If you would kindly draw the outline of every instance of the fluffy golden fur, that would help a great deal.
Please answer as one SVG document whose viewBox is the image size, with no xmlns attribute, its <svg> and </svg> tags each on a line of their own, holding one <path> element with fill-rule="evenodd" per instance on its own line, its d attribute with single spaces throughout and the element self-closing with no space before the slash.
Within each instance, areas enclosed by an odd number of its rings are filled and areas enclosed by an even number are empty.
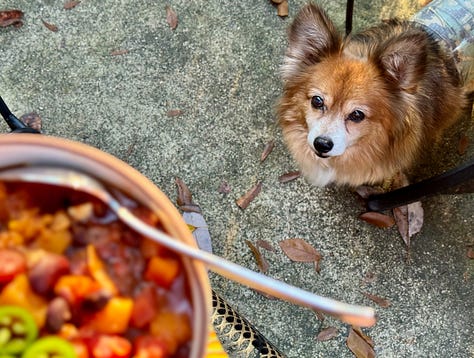
<svg viewBox="0 0 474 358">
<path fill-rule="evenodd" d="M 284 91 L 278 106 L 278 115 L 285 142 L 300 167 L 302 174 L 312 183 L 318 186 L 324 186 L 331 183 L 354 186 L 377 183 L 390 178 L 399 171 L 404 171 L 412 165 L 422 149 L 431 148 L 436 139 L 459 117 L 466 102 L 466 98 L 459 75 L 451 57 L 443 51 L 434 38 L 422 27 L 413 23 L 392 20 L 358 34 L 342 38 L 324 11 L 314 4 L 309 4 L 300 11 L 289 29 L 289 43 L 282 70 Z"/>
</svg>

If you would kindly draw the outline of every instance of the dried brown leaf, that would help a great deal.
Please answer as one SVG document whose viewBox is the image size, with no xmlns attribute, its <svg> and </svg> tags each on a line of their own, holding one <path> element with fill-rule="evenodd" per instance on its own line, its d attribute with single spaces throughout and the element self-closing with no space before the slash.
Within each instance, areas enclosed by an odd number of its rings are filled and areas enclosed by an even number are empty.
<svg viewBox="0 0 474 358">
<path fill-rule="evenodd" d="M 376 226 L 380 228 L 387 228 L 392 226 L 396 223 L 395 222 L 394 218 L 388 215 L 383 214 L 378 212 L 365 212 L 360 215 L 359 218 L 364 221 L 372 225 Z"/>
<path fill-rule="evenodd" d="M 351 327 L 346 343 L 348 347 L 353 353 L 357 358 L 375 358 L 375 352 L 373 348 L 373 341 L 371 345 L 367 339 L 368 337 L 363 334 L 359 334 L 360 330 L 358 331 Z"/>
<path fill-rule="evenodd" d="M 466 254 L 467 258 L 472 259 L 474 259 L 474 248 L 472 247 L 468 247 L 467 250 Z"/>
<path fill-rule="evenodd" d="M 259 268 L 262 273 L 266 273 L 269 267 L 269 265 L 267 261 L 263 256 L 260 251 L 258 247 L 248 240 L 245 240 L 246 244 L 248 245 L 252 252 Z"/>
<path fill-rule="evenodd" d="M 42 125 L 42 120 L 38 113 L 34 112 L 30 112 L 25 114 L 20 117 L 20 120 L 26 125 L 31 128 L 41 131 Z"/>
<path fill-rule="evenodd" d="M 171 29 L 174 30 L 178 25 L 178 18 L 176 13 L 168 4 L 166 7 L 166 20 Z"/>
<path fill-rule="evenodd" d="M 177 198 L 177 203 L 180 207 L 183 206 L 193 206 L 194 204 L 192 199 L 192 195 L 189 189 L 183 181 L 179 178 L 175 178 L 175 182 L 177 186 L 178 195 Z"/>
<path fill-rule="evenodd" d="M 275 4 L 279 4 L 283 2 L 284 1 L 286 0 L 273 0 L 271 1 Z"/>
<path fill-rule="evenodd" d="M 371 294 L 367 292 L 363 292 L 364 296 L 365 296 L 374 302 L 378 305 L 383 308 L 387 308 L 391 305 L 390 301 L 384 298 Z"/>
<path fill-rule="evenodd" d="M 292 261 L 303 262 L 315 262 L 320 261 L 322 257 L 320 253 L 310 244 L 304 240 L 299 238 L 291 238 L 279 242 L 279 245 L 283 251 Z"/>
<path fill-rule="evenodd" d="M 407 205 L 404 205 L 393 209 L 393 213 L 399 232 L 401 236 L 408 248 L 410 247 L 411 237 L 420 231 L 423 225 L 424 217 L 424 213 L 423 208 L 421 202 L 415 202 Z"/>
<path fill-rule="evenodd" d="M 218 189 L 218 192 L 224 194 L 229 194 L 231 192 L 231 188 L 228 182 L 224 180 L 223 180 L 220 185 Z"/>
<path fill-rule="evenodd" d="M 338 330 L 336 327 L 330 326 L 320 331 L 316 338 L 319 341 L 327 341 L 338 336 Z"/>
<path fill-rule="evenodd" d="M 267 142 L 262 153 L 261 152 L 260 162 L 266 161 L 265 160 L 272 151 L 274 147 L 274 140 L 269 140 L 271 141 Z"/>
<path fill-rule="evenodd" d="M 126 54 L 128 54 L 129 51 L 125 49 L 117 49 L 119 50 L 115 50 L 110 53 L 111 56 L 118 56 Z"/>
<path fill-rule="evenodd" d="M 394 208 L 393 213 L 398 230 L 403 240 L 408 248 L 410 247 L 410 238 L 408 228 L 408 208 L 405 204 L 404 206 Z"/>
<path fill-rule="evenodd" d="M 0 27 L 5 27 L 13 25 L 14 26 L 19 27 L 23 25 L 22 21 L 24 14 L 21 10 L 2 10 L 4 11 L 0 11 Z"/>
<path fill-rule="evenodd" d="M 362 329 L 358 326 L 352 326 L 352 329 L 373 348 L 374 348 L 374 342 L 372 338 L 363 333 Z"/>
<path fill-rule="evenodd" d="M 256 184 L 246 193 L 243 196 L 236 200 L 237 205 L 242 209 L 246 209 L 248 206 L 256 197 L 260 192 L 262 188 L 262 182 L 259 182 Z"/>
<path fill-rule="evenodd" d="M 269 242 L 262 239 L 258 239 L 256 243 L 257 245 L 258 246 L 268 251 L 275 252 L 276 252 L 276 250 Z"/>
<path fill-rule="evenodd" d="M 421 202 L 417 202 L 411 203 L 407 205 L 408 213 L 408 234 L 410 238 L 421 230 L 424 220 L 424 211 Z"/>
<path fill-rule="evenodd" d="M 469 146 L 469 137 L 465 135 L 462 135 L 458 143 L 458 154 L 460 155 L 465 155 Z"/>
<path fill-rule="evenodd" d="M 47 29 L 53 32 L 57 32 L 58 31 L 58 27 L 56 25 L 49 23 L 44 20 L 42 20 L 42 22 Z"/>
<path fill-rule="evenodd" d="M 283 174 L 278 179 L 280 183 L 286 183 L 296 179 L 300 177 L 301 175 L 300 171 L 294 171 Z"/>
<path fill-rule="evenodd" d="M 180 116 L 183 112 L 182 110 L 178 109 L 172 109 L 168 111 L 167 114 L 168 117 L 173 117 Z"/>
<path fill-rule="evenodd" d="M 69 10 L 75 7 L 80 4 L 80 1 L 70 0 L 72 1 L 67 1 L 65 2 L 63 7 L 65 10 Z"/>
<path fill-rule="evenodd" d="M 289 15 L 289 9 L 288 2 L 287 0 L 283 0 L 282 2 L 277 5 L 277 15 L 281 17 L 285 17 Z"/>
</svg>

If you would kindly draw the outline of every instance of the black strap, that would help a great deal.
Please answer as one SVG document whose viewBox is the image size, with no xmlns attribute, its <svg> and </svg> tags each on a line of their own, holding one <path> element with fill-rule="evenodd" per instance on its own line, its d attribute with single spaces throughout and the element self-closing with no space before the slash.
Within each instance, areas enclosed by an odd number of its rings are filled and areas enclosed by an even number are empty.
<svg viewBox="0 0 474 358">
<path fill-rule="evenodd" d="M 26 125 L 11 112 L 0 95 L 0 113 L 12 131 L 12 133 L 34 133 L 39 134 L 40 132 L 38 130 L 31 128 Z"/>
</svg>

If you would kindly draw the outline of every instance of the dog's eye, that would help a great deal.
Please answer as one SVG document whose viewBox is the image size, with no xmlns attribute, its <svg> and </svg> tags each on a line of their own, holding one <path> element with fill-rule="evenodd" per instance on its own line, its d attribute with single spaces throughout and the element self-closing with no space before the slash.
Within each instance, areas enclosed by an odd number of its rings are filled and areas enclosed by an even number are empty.
<svg viewBox="0 0 474 358">
<path fill-rule="evenodd" d="M 358 123 L 365 119 L 365 115 L 362 111 L 358 110 L 356 110 L 352 112 L 348 115 L 348 120 L 352 121 L 353 122 Z"/>
<path fill-rule="evenodd" d="M 318 96 L 313 96 L 311 99 L 311 104 L 314 108 L 319 109 L 323 109 L 324 107 L 324 101 L 322 97 Z"/>
</svg>

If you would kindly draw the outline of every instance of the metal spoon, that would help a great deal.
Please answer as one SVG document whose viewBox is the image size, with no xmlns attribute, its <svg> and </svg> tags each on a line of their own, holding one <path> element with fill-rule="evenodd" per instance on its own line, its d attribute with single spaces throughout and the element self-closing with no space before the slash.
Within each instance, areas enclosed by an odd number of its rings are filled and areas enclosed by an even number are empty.
<svg viewBox="0 0 474 358">
<path fill-rule="evenodd" d="M 0 180 L 7 181 L 16 181 L 41 183 L 70 188 L 79 191 L 92 195 L 106 204 L 118 217 L 121 221 L 141 234 L 161 244 L 178 253 L 203 262 L 213 271 L 229 279 L 270 295 L 287 301 L 332 315 L 349 324 L 366 327 L 371 326 L 376 322 L 375 313 L 373 308 L 347 304 L 328 298 L 322 297 L 248 269 L 215 255 L 192 247 L 167 235 L 161 231 L 148 225 L 135 216 L 124 206 L 117 201 L 101 182 L 90 176 L 75 170 L 65 168 L 38 166 L 27 166 L 18 168 L 6 169 L 0 169 Z"/>
</svg>

